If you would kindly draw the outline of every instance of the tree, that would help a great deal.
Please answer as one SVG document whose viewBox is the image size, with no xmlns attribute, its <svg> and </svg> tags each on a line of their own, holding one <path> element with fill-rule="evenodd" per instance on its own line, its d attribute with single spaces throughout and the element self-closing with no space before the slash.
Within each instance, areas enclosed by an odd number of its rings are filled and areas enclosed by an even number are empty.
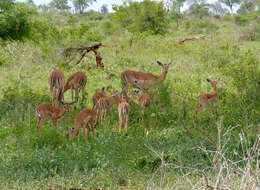
<svg viewBox="0 0 260 190">
<path fill-rule="evenodd" d="M 229 12 L 227 8 L 223 8 L 223 7 L 220 2 L 215 2 L 214 4 L 210 4 L 209 6 L 213 13 L 214 14 L 220 15 L 223 16 L 228 12 Z"/>
<path fill-rule="evenodd" d="M 107 6 L 109 6 L 105 4 L 103 5 L 102 5 L 101 9 L 101 13 L 105 15 L 108 14 L 108 10 Z"/>
<path fill-rule="evenodd" d="M 62 11 L 70 9 L 70 8 L 68 4 L 68 0 L 52 0 L 49 4 L 50 7 L 58 10 L 62 10 Z"/>
<path fill-rule="evenodd" d="M 14 0 L 0 0 L 0 13 L 5 11 L 11 8 L 14 4 Z"/>
<path fill-rule="evenodd" d="M 229 7 L 231 15 L 233 15 L 233 8 L 235 5 L 240 3 L 242 1 L 240 0 L 221 0 L 219 1 Z"/>
<path fill-rule="evenodd" d="M 241 5 L 238 11 L 239 14 L 246 14 L 250 13 L 250 12 L 255 10 L 256 4 L 255 6 L 255 1 L 253 0 L 244 0 Z"/>
<path fill-rule="evenodd" d="M 84 12 L 84 11 L 88 6 L 94 2 L 96 2 L 96 0 L 73 0 L 72 2 L 75 8 L 75 12 L 80 13 L 80 14 Z"/>
</svg>

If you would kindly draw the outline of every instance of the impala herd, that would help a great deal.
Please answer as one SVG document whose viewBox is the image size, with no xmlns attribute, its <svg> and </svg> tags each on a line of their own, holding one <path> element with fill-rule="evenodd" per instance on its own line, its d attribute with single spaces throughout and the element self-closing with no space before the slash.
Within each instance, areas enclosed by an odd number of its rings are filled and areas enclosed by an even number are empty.
<svg viewBox="0 0 260 190">
<path fill-rule="evenodd" d="M 162 67 L 162 73 L 158 76 L 149 73 L 127 70 L 121 73 L 121 79 L 123 83 L 123 90 L 120 92 L 113 92 L 111 96 L 107 96 L 104 86 L 101 91 L 94 94 L 92 98 L 93 104 L 92 109 L 84 109 L 75 117 L 74 124 L 74 128 L 68 130 L 67 135 L 67 139 L 70 140 L 78 136 L 80 127 L 82 127 L 86 141 L 91 130 L 94 135 L 97 122 L 102 125 L 102 122 L 105 118 L 108 111 L 113 115 L 112 109 L 114 105 L 117 105 L 119 121 L 119 132 L 120 134 L 123 123 L 125 127 L 125 135 L 127 135 L 130 107 L 127 101 L 131 100 L 142 107 L 142 121 L 144 114 L 144 109 L 149 109 L 153 102 L 148 94 L 143 92 L 138 98 L 138 91 L 133 91 L 128 98 L 127 93 L 132 88 L 137 88 L 143 91 L 146 89 L 151 90 L 158 84 L 164 81 L 168 72 L 169 67 L 172 63 L 162 63 L 157 60 L 157 64 Z M 58 128 L 57 120 L 61 118 L 65 113 L 69 111 L 71 105 L 75 104 L 74 109 L 77 109 L 77 104 L 79 100 L 79 94 L 81 90 L 83 100 L 85 97 L 85 89 L 87 81 L 87 77 L 84 72 L 76 72 L 71 75 L 65 84 L 65 78 L 62 72 L 58 70 L 54 70 L 48 79 L 52 98 L 52 105 L 46 104 L 42 104 L 36 107 L 37 129 L 41 134 L 41 130 L 42 126 L 48 117 L 50 117 L 55 127 Z M 214 106 L 218 97 L 217 92 L 217 88 L 216 86 L 218 81 L 212 81 L 208 79 L 207 80 L 211 85 L 213 87 L 214 91 L 210 93 L 200 95 L 199 98 L 200 107 L 196 112 L 198 116 L 202 110 L 203 111 L 209 102 Z M 69 90 L 71 90 L 72 98 L 72 102 L 68 103 L 64 103 L 64 93 Z M 59 104 L 63 105 L 63 108 L 58 108 Z M 213 111 L 216 118 L 216 112 L 214 108 Z M 74 91 L 75 93 L 75 99 L 74 96 Z"/>
</svg>

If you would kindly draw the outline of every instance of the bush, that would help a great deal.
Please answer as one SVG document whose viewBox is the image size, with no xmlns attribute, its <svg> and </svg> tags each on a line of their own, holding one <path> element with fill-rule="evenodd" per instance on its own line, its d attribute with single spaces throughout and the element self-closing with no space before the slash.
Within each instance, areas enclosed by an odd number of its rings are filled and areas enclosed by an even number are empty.
<svg viewBox="0 0 260 190">
<path fill-rule="evenodd" d="M 243 25 L 248 23 L 249 21 L 247 17 L 245 16 L 240 15 L 236 15 L 234 18 L 234 22 L 239 25 Z"/>
<path fill-rule="evenodd" d="M 207 33 L 205 34 L 216 32 L 218 30 L 218 26 L 208 20 L 204 19 L 205 20 L 201 20 L 197 22 L 192 21 L 194 20 L 189 20 L 185 22 L 185 28 L 188 30 L 193 31 L 191 32 L 199 34 L 203 33 Z"/>
<path fill-rule="evenodd" d="M 17 3 L 12 6 L 7 10 L 3 12 L 0 16 L 0 37 L 4 40 L 10 39 L 15 40 L 22 40 L 25 38 L 30 38 L 31 30 L 32 30 L 31 21 L 32 17 L 37 13 L 36 10 L 30 7 L 23 3 Z"/>
<path fill-rule="evenodd" d="M 123 5 L 114 7 L 112 8 L 117 12 L 113 14 L 112 17 L 115 21 L 120 23 L 123 27 L 127 28 L 129 31 L 134 32 L 144 32 L 148 31 L 152 33 L 153 34 L 163 34 L 166 32 L 167 28 L 167 23 L 165 19 L 164 18 L 165 14 L 166 14 L 163 7 L 163 3 L 159 3 L 154 1 L 149 0 L 145 0 L 145 1 L 138 3 L 140 2 L 132 2 L 124 3 Z"/>
</svg>

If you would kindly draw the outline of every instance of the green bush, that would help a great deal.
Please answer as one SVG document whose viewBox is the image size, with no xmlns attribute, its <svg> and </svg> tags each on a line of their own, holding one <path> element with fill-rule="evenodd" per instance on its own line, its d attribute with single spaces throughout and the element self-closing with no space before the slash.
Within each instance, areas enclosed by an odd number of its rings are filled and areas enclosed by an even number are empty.
<svg viewBox="0 0 260 190">
<path fill-rule="evenodd" d="M 140 2 L 132 2 L 124 3 L 123 5 L 114 7 L 113 8 L 115 12 L 112 16 L 112 19 L 119 23 L 130 31 L 133 32 L 144 32 L 148 31 L 152 33 L 153 34 L 164 34 L 166 31 L 168 26 L 166 21 L 164 17 L 165 15 L 165 11 L 163 5 L 163 3 L 159 3 L 154 1 L 149 0 L 145 0 L 145 1 L 138 3 Z"/>
<path fill-rule="evenodd" d="M 10 39 L 13 40 L 22 40 L 26 38 L 30 38 L 32 27 L 31 23 L 32 19 L 32 17 L 36 15 L 36 10 L 30 7 L 23 3 L 17 3 L 12 6 L 7 10 L 3 12 L 0 16 L 0 37 L 4 40 Z"/>
<path fill-rule="evenodd" d="M 236 15 L 234 18 L 234 22 L 239 25 L 243 25 L 248 23 L 249 21 L 247 17 L 242 15 Z"/>
<path fill-rule="evenodd" d="M 201 34 L 205 33 L 206 34 L 216 32 L 218 30 L 218 26 L 208 20 L 204 19 L 196 22 L 193 20 L 189 20 L 185 21 L 185 28 L 193 33 Z"/>
</svg>

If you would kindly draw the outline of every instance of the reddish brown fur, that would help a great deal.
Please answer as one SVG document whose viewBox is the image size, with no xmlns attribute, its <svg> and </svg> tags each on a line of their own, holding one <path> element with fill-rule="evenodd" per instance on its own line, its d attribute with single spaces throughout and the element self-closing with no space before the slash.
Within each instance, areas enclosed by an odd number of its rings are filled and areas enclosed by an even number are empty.
<svg viewBox="0 0 260 190">
<path fill-rule="evenodd" d="M 49 82 L 50 89 L 52 97 L 52 105 L 56 107 L 58 107 L 58 105 L 59 101 L 63 100 L 63 96 L 64 88 L 65 78 L 62 72 L 58 70 L 55 69 L 51 74 L 48 80 Z"/>
<path fill-rule="evenodd" d="M 130 98 L 132 100 L 137 104 L 141 106 L 142 108 L 142 119 L 143 121 L 144 109 L 146 108 L 150 108 L 150 107 L 153 103 L 149 95 L 145 93 L 143 93 L 138 99 L 136 96 L 136 92 L 132 92 L 134 93 L 131 93 Z"/>
<path fill-rule="evenodd" d="M 92 98 L 93 104 L 93 108 L 91 109 L 95 109 L 97 103 L 100 98 L 105 97 L 106 97 L 106 93 L 104 87 L 103 87 L 101 92 L 98 92 L 94 94 Z"/>
<path fill-rule="evenodd" d="M 64 108 L 57 108 L 48 104 L 39 104 L 41 105 L 37 106 L 36 111 L 37 124 L 37 128 L 41 135 L 41 130 L 42 126 L 48 117 L 50 117 L 52 121 L 54 126 L 57 128 L 58 128 L 57 120 L 61 118 L 65 113 L 69 111 L 69 106 L 74 103 L 64 103 Z"/>
<path fill-rule="evenodd" d="M 216 86 L 218 81 L 212 81 L 208 79 L 206 80 L 211 83 L 211 85 L 214 90 L 214 91 L 209 93 L 200 95 L 199 98 L 200 107 L 196 112 L 198 116 L 205 108 L 209 102 L 212 103 L 213 108 L 214 107 L 217 100 L 218 99 L 217 88 Z M 216 119 L 216 112 L 214 108 L 213 109 L 213 111 Z"/>
<path fill-rule="evenodd" d="M 91 129 L 94 137 L 95 130 L 96 112 L 95 110 L 88 109 L 84 109 L 75 117 L 74 124 L 74 128 L 72 134 L 70 130 L 68 130 L 68 139 L 72 139 L 76 136 L 77 137 L 79 132 L 79 128 L 81 127 L 83 128 L 83 132 L 87 142 L 88 138 L 89 134 Z M 86 133 L 86 129 L 88 130 L 87 135 Z"/>
<path fill-rule="evenodd" d="M 123 94 L 124 93 L 126 94 L 130 88 L 134 87 L 136 88 L 135 84 L 134 86 L 134 81 L 138 81 L 139 84 L 144 86 L 140 88 L 148 87 L 146 88 L 152 89 L 156 83 L 161 82 L 162 82 L 165 80 L 168 70 L 169 66 L 171 63 L 166 64 L 160 63 L 162 62 L 157 61 L 158 65 L 162 67 L 163 69 L 161 75 L 157 76 L 150 73 L 146 73 L 142 72 L 128 70 L 121 73 L 121 78 L 124 84 Z"/>
<path fill-rule="evenodd" d="M 127 103 L 125 95 L 121 95 L 121 101 L 118 105 L 118 109 L 119 121 L 119 133 L 121 133 L 121 131 L 123 120 L 124 122 L 125 129 L 125 133 L 127 136 L 128 126 L 128 122 L 129 118 L 130 108 L 129 104 Z"/>
<path fill-rule="evenodd" d="M 68 90 L 70 89 L 71 91 L 72 97 L 72 101 L 74 101 L 74 92 L 75 90 L 76 102 L 78 102 L 79 96 L 79 89 L 83 90 L 82 91 L 82 98 L 84 98 L 85 88 L 87 81 L 87 76 L 82 72 L 76 72 L 72 74 L 67 81 L 64 88 L 64 93 Z M 76 109 L 76 104 L 75 107 Z"/>
</svg>

